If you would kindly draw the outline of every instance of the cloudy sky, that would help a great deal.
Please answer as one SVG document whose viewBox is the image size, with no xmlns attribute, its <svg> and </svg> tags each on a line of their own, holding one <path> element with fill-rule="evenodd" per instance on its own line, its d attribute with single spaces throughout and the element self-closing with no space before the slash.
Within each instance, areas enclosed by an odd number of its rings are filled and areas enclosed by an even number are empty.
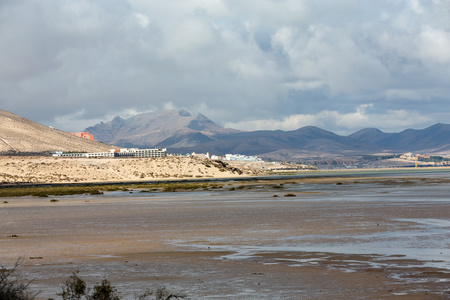
<svg viewBox="0 0 450 300">
<path fill-rule="evenodd" d="M 450 0 L 323 0 L 319 1 L 287 0 L 76 0 L 0 0 L 0 108 L 41 123 L 70 131 L 80 131 L 101 121 L 108 121 L 117 115 L 128 117 L 138 113 L 173 108 L 184 108 L 194 114 L 202 113 L 220 125 L 243 130 L 270 129 L 292 130 L 303 126 L 312 125 L 346 135 L 367 127 L 376 127 L 387 132 L 396 132 L 408 128 L 420 129 L 438 122 L 450 124 Z"/>
</svg>

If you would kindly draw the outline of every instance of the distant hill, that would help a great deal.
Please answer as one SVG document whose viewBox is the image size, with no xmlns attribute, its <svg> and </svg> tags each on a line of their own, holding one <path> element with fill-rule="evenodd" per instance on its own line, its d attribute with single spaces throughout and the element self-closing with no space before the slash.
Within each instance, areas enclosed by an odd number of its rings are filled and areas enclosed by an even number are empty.
<svg viewBox="0 0 450 300">
<path fill-rule="evenodd" d="M 348 136 L 359 141 L 371 143 L 387 151 L 405 152 L 414 151 L 419 151 L 431 153 L 450 151 L 450 125 L 439 123 L 421 130 L 408 129 L 398 133 L 384 133 L 376 129 L 365 129 Z"/>
<path fill-rule="evenodd" d="M 359 131 L 350 135 L 349 136 L 349 137 L 363 142 L 372 143 L 376 143 L 380 141 L 388 138 L 396 134 L 390 133 L 385 133 L 375 128 L 367 128 Z"/>
<path fill-rule="evenodd" d="M 127 119 L 123 119 L 119 116 L 108 122 L 98 124 L 85 129 L 91 133 L 100 141 L 109 144 L 119 145 L 125 147 L 140 147 L 142 148 L 160 146 L 161 147 L 190 147 L 205 143 L 213 140 L 212 136 L 219 134 L 226 134 L 238 131 L 237 130 L 227 129 L 219 126 L 203 115 L 200 114 L 195 117 L 185 110 L 165 110 L 163 111 L 140 114 Z"/>
<path fill-rule="evenodd" d="M 298 159 L 308 157 L 330 157 L 360 155 L 383 153 L 418 151 L 432 154 L 437 153 L 450 152 L 450 125 L 442 124 L 437 124 L 422 130 L 407 129 L 399 133 L 385 133 L 375 128 L 364 129 L 347 136 L 343 136 L 312 126 L 308 126 L 291 131 L 271 130 L 251 131 L 247 132 L 224 128 L 219 126 L 201 114 L 194 117 L 185 110 L 166 110 L 159 112 L 140 114 L 128 119 L 117 117 L 108 122 L 98 124 L 85 130 L 95 134 L 96 138 L 103 142 L 125 147 L 166 147 L 170 152 L 181 153 L 196 152 L 216 154 L 236 153 L 252 155 L 279 160 L 290 159 Z"/>
<path fill-rule="evenodd" d="M 0 154 L 40 153 L 40 152 L 63 151 L 79 151 L 92 152 L 107 151 L 112 147 L 102 143 L 81 138 L 49 127 L 32 121 L 0 109 Z"/>
<path fill-rule="evenodd" d="M 373 149 L 364 143 L 345 136 L 340 136 L 328 131 L 312 126 L 308 126 L 292 131 L 260 131 L 231 133 L 226 135 L 218 135 L 214 136 L 215 140 L 198 145 L 194 147 L 173 149 L 171 147 L 170 150 L 181 152 L 208 152 L 216 154 L 237 153 L 253 155 L 280 160 L 285 159 L 291 159 L 303 157 L 322 156 L 334 157 L 345 154 L 352 155 L 371 152 Z"/>
</svg>

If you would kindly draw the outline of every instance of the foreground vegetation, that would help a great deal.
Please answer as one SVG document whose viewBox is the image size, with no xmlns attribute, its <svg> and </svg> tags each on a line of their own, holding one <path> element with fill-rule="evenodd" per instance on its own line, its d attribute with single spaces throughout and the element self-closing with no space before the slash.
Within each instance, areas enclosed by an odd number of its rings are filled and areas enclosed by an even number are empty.
<svg viewBox="0 0 450 300">
<path fill-rule="evenodd" d="M 9 269 L 0 266 L 0 299 L 5 300 L 30 300 L 35 298 L 38 293 L 33 293 L 29 290 L 29 286 L 30 282 L 24 282 L 18 279 L 13 273 L 15 273 L 18 266 L 18 261 L 13 267 Z"/>
<path fill-rule="evenodd" d="M 118 300 L 120 299 L 118 290 L 105 278 L 100 283 L 96 283 L 92 288 L 87 287 L 86 282 L 74 272 L 63 285 L 60 293 L 56 294 L 64 300 Z M 39 292 L 31 292 L 29 286 L 31 282 L 26 282 L 19 280 L 17 274 L 18 260 L 11 269 L 0 267 L 0 300 L 31 300 L 35 299 Z M 153 289 L 146 289 L 143 293 L 133 296 L 137 300 L 149 300 L 153 299 L 158 300 L 181 299 L 186 299 L 185 295 L 175 294 L 169 291 L 164 287 Z M 54 300 L 52 297 L 48 300 Z"/>
</svg>

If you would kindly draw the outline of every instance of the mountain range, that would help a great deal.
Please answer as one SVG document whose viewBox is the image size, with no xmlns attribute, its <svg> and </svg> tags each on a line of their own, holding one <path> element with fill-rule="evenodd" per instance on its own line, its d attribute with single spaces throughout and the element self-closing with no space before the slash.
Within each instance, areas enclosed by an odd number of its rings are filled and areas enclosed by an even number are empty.
<svg viewBox="0 0 450 300">
<path fill-rule="evenodd" d="M 309 157 L 328 157 L 362 155 L 386 153 L 419 152 L 431 154 L 441 154 L 450 153 L 450 125 L 440 123 L 421 130 L 408 129 L 398 133 L 386 133 L 374 128 L 364 129 L 347 136 L 340 135 L 312 126 L 307 126 L 291 131 L 274 130 L 240 131 L 221 127 L 203 115 L 193 116 L 185 110 L 167 110 L 156 112 L 140 114 L 124 120 L 118 116 L 110 121 L 86 128 L 89 132 L 94 134 L 97 140 L 120 147 L 137 147 L 142 148 L 165 147 L 171 152 L 183 153 L 190 152 L 198 152 L 222 155 L 228 153 L 236 153 L 250 155 L 256 155 L 264 158 L 279 159 L 297 159 Z"/>
<path fill-rule="evenodd" d="M 185 110 L 166 110 L 163 111 L 139 114 L 127 119 L 123 119 L 119 116 L 108 122 L 98 124 L 94 126 L 86 128 L 86 131 L 94 134 L 98 140 L 111 145 L 119 145 L 122 147 L 137 147 L 141 148 L 156 147 L 169 147 L 171 148 L 192 147 L 215 140 L 214 135 L 221 134 L 225 135 L 236 132 L 238 130 L 226 129 L 219 126 L 201 114 L 194 117 Z"/>
<path fill-rule="evenodd" d="M 169 153 L 188 153 L 193 152 L 223 155 L 228 153 L 254 155 L 267 159 L 282 160 L 299 160 L 307 158 L 330 158 L 393 153 L 415 152 L 425 154 L 450 156 L 450 125 L 439 123 L 421 130 L 407 129 L 397 133 L 386 133 L 374 128 L 367 128 L 346 136 L 340 135 L 312 126 L 308 126 L 290 131 L 274 130 L 242 131 L 221 127 L 202 114 L 193 116 L 185 110 L 169 110 L 140 114 L 133 117 L 124 119 L 118 116 L 111 120 L 85 129 L 94 134 L 97 141 L 90 141 L 29 120 L 0 109 L 0 154 L 15 154 L 38 153 L 54 151 L 72 151 L 93 152 L 108 151 L 112 146 L 147 148 L 161 147 L 168 148 Z"/>
</svg>

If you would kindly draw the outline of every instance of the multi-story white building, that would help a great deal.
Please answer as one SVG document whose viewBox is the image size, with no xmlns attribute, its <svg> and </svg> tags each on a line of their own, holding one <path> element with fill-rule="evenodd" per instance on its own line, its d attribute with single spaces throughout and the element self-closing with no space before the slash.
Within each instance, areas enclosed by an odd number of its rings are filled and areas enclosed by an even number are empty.
<svg viewBox="0 0 450 300">
<path fill-rule="evenodd" d="M 167 152 L 166 148 L 160 149 L 161 148 L 153 149 L 149 149 L 127 148 L 123 148 L 118 150 L 114 149 L 110 150 L 110 152 L 85 153 L 75 153 L 59 151 L 54 152 L 51 154 L 55 157 L 62 157 L 85 158 L 91 158 L 112 157 L 110 158 L 117 157 L 137 157 L 142 158 L 159 157 L 163 157 L 167 156 Z"/>
<path fill-rule="evenodd" d="M 162 148 L 148 149 L 128 148 L 122 148 L 118 151 L 115 151 L 114 154 L 117 157 L 165 157 L 167 156 L 167 152 L 166 148 L 160 149 Z"/>
</svg>

